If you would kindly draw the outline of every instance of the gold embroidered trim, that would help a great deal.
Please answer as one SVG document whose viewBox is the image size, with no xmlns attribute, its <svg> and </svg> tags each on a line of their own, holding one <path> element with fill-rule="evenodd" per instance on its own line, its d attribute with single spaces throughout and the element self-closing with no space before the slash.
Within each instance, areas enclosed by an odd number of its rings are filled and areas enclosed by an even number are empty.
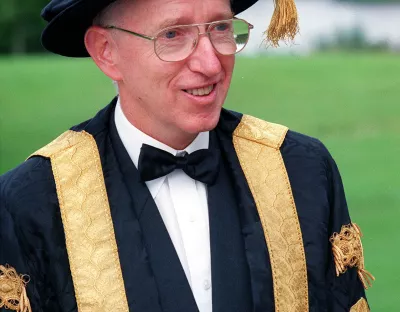
<svg viewBox="0 0 400 312">
<path fill-rule="evenodd" d="M 355 305 L 354 304 L 350 310 L 350 312 L 370 312 L 370 310 L 368 306 L 367 301 L 366 302 L 365 298 L 361 298 Z"/>
<path fill-rule="evenodd" d="M 283 126 L 269 123 L 253 117 L 244 115 L 240 123 L 234 132 L 233 141 L 235 149 L 257 207 L 269 252 L 273 278 L 274 291 L 275 311 L 309 312 L 308 296 L 308 287 L 306 262 L 301 230 L 289 180 L 285 166 L 279 149 L 289 129 Z"/>
<path fill-rule="evenodd" d="M 26 284 L 29 283 L 29 276 L 20 274 L 17 273 L 15 269 L 7 265 L 0 265 L 0 309 L 3 308 L 15 311 L 22 312 L 32 312 L 30 304 L 26 291 Z"/>
<path fill-rule="evenodd" d="M 238 126 L 235 130 L 233 135 L 239 137 L 262 144 L 263 145 L 274 148 L 275 149 L 279 149 L 282 144 L 288 130 L 288 128 L 284 126 L 278 124 L 270 123 L 254 117 L 246 115 L 243 115 L 242 119 Z"/>
<path fill-rule="evenodd" d="M 365 269 L 363 250 L 361 240 L 362 234 L 360 229 L 357 224 L 351 222 L 351 224 L 342 226 L 340 233 L 333 233 L 329 241 L 332 243 L 332 248 L 336 269 L 336 275 L 338 276 L 346 272 L 348 268 L 356 267 L 358 271 L 358 275 L 365 289 L 372 286 L 372 281 L 375 280 L 374 276 Z"/>
<path fill-rule="evenodd" d="M 66 240 L 66 244 L 79 312 L 124 311 L 129 311 L 111 215 L 101 164 L 100 158 L 95 140 L 91 135 L 85 132 L 67 131 L 54 141 L 34 154 L 50 158 L 55 181 Z"/>
</svg>

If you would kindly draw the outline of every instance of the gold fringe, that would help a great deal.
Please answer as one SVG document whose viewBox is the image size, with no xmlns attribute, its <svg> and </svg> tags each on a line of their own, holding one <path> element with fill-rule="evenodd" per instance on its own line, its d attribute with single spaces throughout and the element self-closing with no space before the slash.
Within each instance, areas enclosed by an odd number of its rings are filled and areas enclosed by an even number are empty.
<svg viewBox="0 0 400 312">
<path fill-rule="evenodd" d="M 346 272 L 348 268 L 356 267 L 358 271 L 358 275 L 365 289 L 367 289 L 372 286 L 372 283 L 375 279 L 373 275 L 365 269 L 363 249 L 361 238 L 363 235 L 358 225 L 352 222 L 351 224 L 342 226 L 340 233 L 335 233 L 331 236 L 330 241 L 332 244 L 332 251 L 334 256 L 334 260 L 336 268 L 336 275 L 338 276 Z"/>
<path fill-rule="evenodd" d="M 32 312 L 32 311 L 29 299 L 27 295 L 26 288 L 27 287 L 23 287 L 20 299 L 19 308 L 21 312 Z"/>
<path fill-rule="evenodd" d="M 269 42 L 275 47 L 279 47 L 279 40 L 289 41 L 293 41 L 299 30 L 297 9 L 294 0 L 274 0 L 275 8 L 268 30 L 264 32 L 265 37 L 266 35 L 265 41 Z"/>
<path fill-rule="evenodd" d="M 371 273 L 364 269 L 359 269 L 358 271 L 358 275 L 365 289 L 367 289 L 370 287 L 372 287 L 372 283 L 375 279 L 375 278 Z"/>
<path fill-rule="evenodd" d="M 4 308 L 19 312 L 32 312 L 31 306 L 26 291 L 26 284 L 29 283 L 29 276 L 20 274 L 17 273 L 15 269 L 7 265 L 0 265 L 0 308 L 4 307 Z"/>
</svg>

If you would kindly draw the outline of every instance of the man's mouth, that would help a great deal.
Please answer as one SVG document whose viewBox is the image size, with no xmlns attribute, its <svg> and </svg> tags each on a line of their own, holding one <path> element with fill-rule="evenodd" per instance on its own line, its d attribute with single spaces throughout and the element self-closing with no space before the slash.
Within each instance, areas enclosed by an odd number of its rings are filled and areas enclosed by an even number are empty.
<svg viewBox="0 0 400 312">
<path fill-rule="evenodd" d="M 186 92 L 192 95 L 197 96 L 204 96 L 208 95 L 212 92 L 215 87 L 215 85 L 211 85 L 202 88 L 190 89 L 183 90 Z"/>
</svg>

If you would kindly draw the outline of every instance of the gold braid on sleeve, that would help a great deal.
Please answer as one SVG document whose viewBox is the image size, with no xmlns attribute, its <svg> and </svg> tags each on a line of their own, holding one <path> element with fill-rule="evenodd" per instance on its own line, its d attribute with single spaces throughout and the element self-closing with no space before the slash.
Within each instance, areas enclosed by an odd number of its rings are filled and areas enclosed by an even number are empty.
<svg viewBox="0 0 400 312">
<path fill-rule="evenodd" d="M 353 223 L 342 226 L 340 233 L 333 233 L 330 239 L 336 268 L 336 275 L 338 276 L 346 272 L 348 268 L 356 267 L 358 271 L 358 275 L 365 289 L 372 286 L 372 281 L 375 280 L 374 276 L 365 269 L 363 250 L 361 240 L 362 234 L 360 229 L 357 224 Z"/>
<path fill-rule="evenodd" d="M 0 265 L 0 308 L 8 309 L 13 311 L 24 312 L 32 312 L 29 299 L 28 299 L 26 291 L 26 285 L 29 281 L 29 277 L 27 275 L 17 274 L 15 269 L 7 265 Z"/>
</svg>

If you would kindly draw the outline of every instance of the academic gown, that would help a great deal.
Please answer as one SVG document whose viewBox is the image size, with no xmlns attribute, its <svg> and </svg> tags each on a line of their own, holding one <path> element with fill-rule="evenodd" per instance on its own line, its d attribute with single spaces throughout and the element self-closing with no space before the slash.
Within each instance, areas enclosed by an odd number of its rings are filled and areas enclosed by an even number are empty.
<svg viewBox="0 0 400 312">
<path fill-rule="evenodd" d="M 114 121 L 115 99 L 92 119 L 72 128 L 75 132 L 84 130 L 94 137 L 99 151 L 107 192 L 129 310 L 136 312 L 194 312 L 198 311 L 193 295 L 171 240 L 153 199 L 145 184 L 140 181 L 139 174 L 119 138 Z M 210 147 L 220 149 L 221 165 L 216 183 L 208 186 L 208 196 L 212 277 L 213 312 L 260 312 L 275 311 L 274 300 L 274 287 L 269 253 L 256 205 L 240 164 L 232 142 L 232 134 L 242 119 L 243 115 L 223 109 L 217 127 L 210 132 Z M 0 177 L 0 264 L 10 264 L 18 273 L 29 275 L 30 281 L 27 285 L 27 293 L 34 312 L 67 312 L 78 311 L 67 251 L 54 178 L 49 160 L 42 157 L 32 157 L 19 166 Z M 334 161 L 322 143 L 316 139 L 289 130 L 280 149 L 290 182 L 299 220 L 304 247 L 307 271 L 309 311 L 348 311 L 361 298 L 366 297 L 355 267 L 337 277 L 329 239 L 333 232 L 340 232 L 342 226 L 351 223 L 339 172 Z"/>
</svg>

